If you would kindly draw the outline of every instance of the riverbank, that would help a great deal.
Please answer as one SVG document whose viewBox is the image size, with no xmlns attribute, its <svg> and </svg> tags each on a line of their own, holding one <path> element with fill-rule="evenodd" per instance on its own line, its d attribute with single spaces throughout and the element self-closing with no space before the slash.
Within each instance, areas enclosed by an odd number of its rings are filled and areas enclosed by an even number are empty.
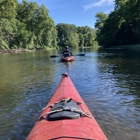
<svg viewBox="0 0 140 140">
<path fill-rule="evenodd" d="M 135 50 L 140 50 L 140 44 L 134 44 L 132 45 L 124 45 L 116 46 L 112 46 L 111 49 L 122 49 Z"/>
<path fill-rule="evenodd" d="M 18 53 L 31 52 L 36 51 L 34 50 L 22 49 L 8 49 L 4 50 L 0 50 L 0 53 Z"/>
<path fill-rule="evenodd" d="M 31 52 L 42 50 L 44 49 L 41 48 L 36 48 L 31 50 L 27 49 L 10 49 L 0 50 L 0 53 L 18 53 Z M 47 47 L 43 50 L 55 50 L 59 49 L 59 47 L 57 48 L 53 48 Z"/>
</svg>

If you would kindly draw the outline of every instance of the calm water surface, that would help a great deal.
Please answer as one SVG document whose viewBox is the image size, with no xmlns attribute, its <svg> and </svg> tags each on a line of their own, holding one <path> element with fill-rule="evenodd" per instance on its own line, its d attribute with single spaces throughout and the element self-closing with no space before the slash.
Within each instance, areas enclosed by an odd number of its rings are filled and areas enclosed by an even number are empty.
<svg viewBox="0 0 140 140">
<path fill-rule="evenodd" d="M 126 52 L 118 51 L 104 51 L 84 50 L 85 56 L 75 56 L 75 61 L 71 63 L 63 63 L 60 61 L 60 57 L 52 58 L 48 56 L 59 53 L 61 52 L 54 51 L 50 52 L 44 51 L 28 53 L 14 54 L 0 54 L 0 140 L 24 140 L 27 136 L 37 120 L 42 111 L 42 108 L 46 105 L 60 81 L 62 73 L 67 72 L 70 76 L 75 86 L 86 103 L 97 121 L 109 140 L 140 140 L 140 62 L 140 53 L 125 51 Z M 80 52 L 76 51 L 73 53 L 76 54 Z"/>
</svg>

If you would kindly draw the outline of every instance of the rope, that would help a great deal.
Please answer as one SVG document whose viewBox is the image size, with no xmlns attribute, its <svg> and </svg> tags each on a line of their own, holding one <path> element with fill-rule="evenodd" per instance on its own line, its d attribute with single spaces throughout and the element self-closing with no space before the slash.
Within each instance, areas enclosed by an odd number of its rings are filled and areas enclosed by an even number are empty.
<svg viewBox="0 0 140 140">
<path fill-rule="evenodd" d="M 55 104 L 52 104 L 48 105 L 41 110 L 45 110 L 47 108 L 55 106 L 53 105 Z"/>
</svg>

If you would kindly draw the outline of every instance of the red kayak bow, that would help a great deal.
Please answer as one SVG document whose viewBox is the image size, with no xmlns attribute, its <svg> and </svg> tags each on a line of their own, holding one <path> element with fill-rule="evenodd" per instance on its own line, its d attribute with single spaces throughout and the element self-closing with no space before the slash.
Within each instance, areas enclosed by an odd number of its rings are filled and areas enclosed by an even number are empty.
<svg viewBox="0 0 140 140">
<path fill-rule="evenodd" d="M 26 140 L 74 140 L 78 139 L 85 140 L 107 140 L 106 136 L 105 135 L 94 118 L 87 106 L 79 94 L 72 82 L 70 78 L 67 74 L 63 74 L 63 76 L 55 92 L 45 108 L 44 109 L 38 120 L 28 136 Z"/>
</svg>

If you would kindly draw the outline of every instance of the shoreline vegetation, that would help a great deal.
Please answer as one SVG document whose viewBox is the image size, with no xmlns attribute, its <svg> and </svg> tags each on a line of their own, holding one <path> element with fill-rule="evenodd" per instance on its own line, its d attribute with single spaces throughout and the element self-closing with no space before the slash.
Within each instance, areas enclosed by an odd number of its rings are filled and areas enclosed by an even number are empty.
<svg viewBox="0 0 140 140">
<path fill-rule="evenodd" d="M 0 53 L 18 53 L 31 52 L 35 51 L 35 50 L 21 49 L 7 49 L 3 50 L 0 50 Z"/>
<path fill-rule="evenodd" d="M 43 5 L 39 6 L 36 2 L 28 2 L 28 0 L 24 0 L 20 3 L 16 0 L 3 0 L 0 3 L 0 53 L 11 53 L 30 52 L 40 50 L 46 50 L 54 48 L 55 50 L 59 46 L 63 47 L 68 46 L 71 48 L 77 48 L 77 46 L 81 46 L 84 48 L 89 48 L 89 46 L 94 46 L 97 44 L 104 49 L 123 49 L 136 50 L 140 50 L 140 46 L 134 44 L 140 44 L 140 15 L 139 17 L 140 10 L 139 5 L 139 1 L 133 2 L 132 0 L 128 0 L 124 2 L 117 2 L 120 0 L 116 0 L 114 10 L 110 14 L 106 14 L 102 12 L 98 12 L 95 16 L 96 20 L 95 24 L 93 28 L 86 26 L 77 26 L 73 24 L 63 23 L 58 23 L 56 26 L 54 21 L 49 14 L 49 10 Z M 126 44 L 128 45 L 121 45 Z"/>
<path fill-rule="evenodd" d="M 103 48 L 106 49 L 116 49 L 129 50 L 140 50 L 140 44 L 135 44 L 131 45 L 125 45 L 113 46 L 109 48 Z"/>
<path fill-rule="evenodd" d="M 135 44 L 131 45 L 125 45 L 113 46 L 109 48 L 103 48 L 104 49 L 108 50 L 109 49 L 115 49 L 130 50 L 140 50 L 140 44 Z M 0 50 L 0 54 L 3 53 L 20 53 L 33 52 L 43 50 L 43 49 L 29 49 L 31 50 L 27 49 L 3 49 L 5 50 Z M 90 47 L 92 46 L 88 47 L 82 47 L 78 48 L 81 50 L 84 49 L 93 48 L 95 47 Z M 44 50 L 46 50 L 59 49 L 57 48 L 48 48 L 46 49 Z M 99 47 L 100 46 L 96 47 L 96 48 L 101 49 L 102 47 L 101 46 Z"/>
<path fill-rule="evenodd" d="M 54 20 L 50 17 L 49 12 L 49 11 L 43 3 L 40 7 L 36 2 L 29 2 L 28 0 L 24 0 L 21 2 L 16 1 L 18 0 L 3 0 L 0 4 L 0 48 L 1 52 L 16 53 L 23 52 L 27 52 L 27 51 L 23 49 L 35 50 L 33 49 L 38 50 L 42 49 L 46 50 L 54 48 L 55 49 L 59 46 L 63 47 L 68 46 L 71 48 L 75 48 L 78 46 L 92 46 L 97 43 L 96 38 L 96 30 L 88 26 L 77 26 L 73 24 L 63 23 L 58 23 L 56 26 Z M 12 49 L 18 49 L 16 50 L 10 50 Z M 24 50 L 19 50 L 22 49 Z"/>
<path fill-rule="evenodd" d="M 6 49 L 0 50 L 0 54 L 3 53 L 19 53 L 32 52 L 43 50 L 54 50 L 59 48 L 51 48 L 49 47 L 44 49 L 39 48 L 29 49 Z"/>
</svg>

